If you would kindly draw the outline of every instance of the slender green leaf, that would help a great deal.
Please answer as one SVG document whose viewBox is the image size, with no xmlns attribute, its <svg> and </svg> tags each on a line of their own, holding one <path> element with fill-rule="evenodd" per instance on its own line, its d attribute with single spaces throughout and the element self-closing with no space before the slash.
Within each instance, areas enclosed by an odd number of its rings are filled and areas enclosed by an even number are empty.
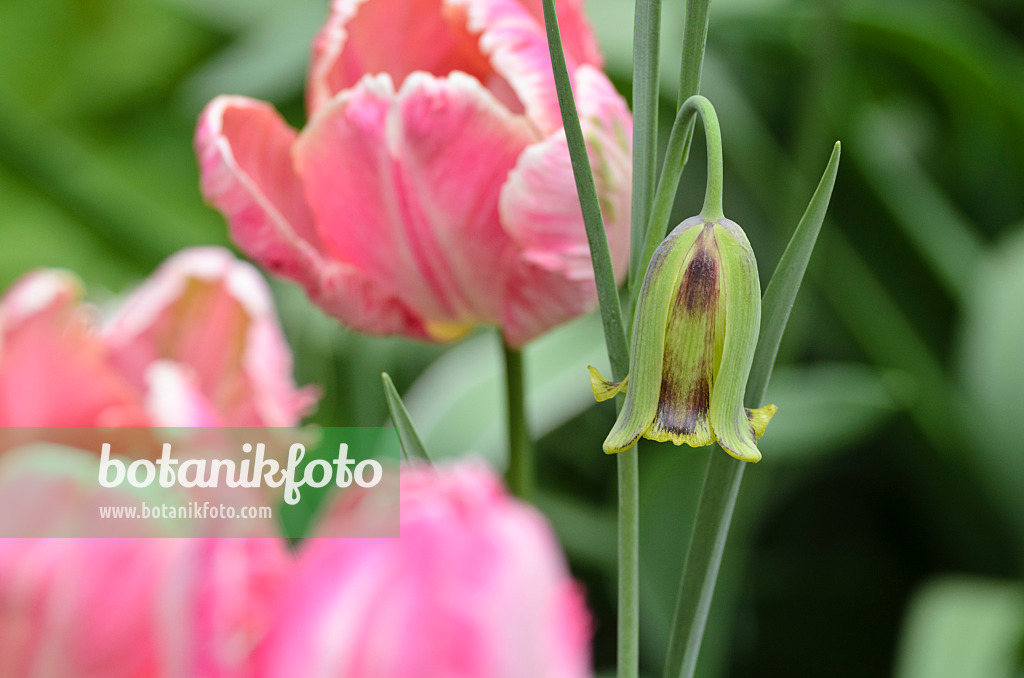
<svg viewBox="0 0 1024 678">
<path fill-rule="evenodd" d="M 805 273 L 829 204 L 837 173 L 842 145 L 837 141 L 824 173 L 812 198 L 770 280 L 763 296 L 761 329 L 747 388 L 747 406 L 752 407 L 762 406 L 781 339 Z"/>
<path fill-rule="evenodd" d="M 392 419 L 396 427 L 404 456 L 408 462 L 415 458 L 430 462 L 430 457 L 389 375 L 385 372 L 382 377 L 385 393 Z"/>
<path fill-rule="evenodd" d="M 554 77 L 562 119 L 587 234 L 597 288 L 605 339 L 614 380 L 623 380 L 629 368 L 628 342 L 606 235 L 586 146 L 574 100 L 560 36 L 554 0 L 543 0 L 545 23 Z M 619 570 L 617 662 L 619 678 L 636 678 L 639 668 L 639 487 L 638 453 L 635 448 L 617 455 L 619 498 Z M 618 397 L 615 402 L 620 406 L 624 398 Z"/>
<path fill-rule="evenodd" d="M 580 121 L 574 99 L 558 25 L 554 0 L 544 0 L 543 4 L 546 29 L 557 95 L 587 235 L 593 266 L 605 337 L 612 369 L 613 379 L 620 380 L 627 375 L 629 362 L 628 347 L 623 318 L 602 215 Z"/>
<path fill-rule="evenodd" d="M 709 456 L 708 469 L 702 489 L 690 544 L 681 579 L 675 617 L 664 672 L 665 678 L 691 678 L 694 674 L 736 500 L 746 464 L 715 449 Z M 838 166 L 840 146 L 837 142 L 825 173 L 768 286 L 762 302 L 762 327 L 748 384 L 746 403 L 752 407 L 761 406 L 784 329 L 801 283 L 830 199 Z"/>
</svg>

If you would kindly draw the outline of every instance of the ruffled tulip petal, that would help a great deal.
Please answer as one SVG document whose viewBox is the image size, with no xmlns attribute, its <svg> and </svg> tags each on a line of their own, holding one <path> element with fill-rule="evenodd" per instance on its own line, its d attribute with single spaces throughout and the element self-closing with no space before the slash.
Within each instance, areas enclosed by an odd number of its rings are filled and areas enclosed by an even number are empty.
<svg viewBox="0 0 1024 678">
<path fill-rule="evenodd" d="M 761 455 L 756 446 L 755 431 L 743 406 L 746 384 L 752 362 L 760 325 L 760 286 L 755 258 L 745 234 L 736 224 L 721 218 L 714 227 L 720 254 L 723 283 L 727 291 L 725 302 L 725 336 L 721 362 L 710 404 L 711 425 L 720 444 L 730 455 L 742 460 L 755 462 L 760 460 Z"/>
<path fill-rule="evenodd" d="M 480 35 L 480 49 L 489 59 L 495 71 L 508 82 L 529 118 L 542 134 L 551 134 L 562 126 L 548 48 L 541 0 L 448 0 L 451 5 L 461 7 L 466 11 L 470 31 Z M 580 65 L 589 64 L 599 68 L 602 60 L 592 30 L 578 1 L 557 2 L 558 19 L 569 72 L 573 73 Z"/>
<path fill-rule="evenodd" d="M 104 346 L 93 330 L 91 319 L 80 304 L 81 288 L 77 279 L 67 273 L 43 270 L 27 275 L 12 287 L 0 302 L 0 426 L 121 426 L 143 425 L 147 418 L 142 408 L 140 391 L 107 364 Z"/>
<path fill-rule="evenodd" d="M 355 329 L 383 333 L 402 333 L 411 336 L 425 336 L 422 321 L 396 299 L 384 293 L 359 270 L 324 258 L 321 253 L 322 247 L 303 190 L 292 166 L 292 147 L 297 135 L 268 104 L 241 97 L 218 97 L 205 108 L 197 127 L 195 145 L 200 164 L 201 186 L 205 199 L 225 215 L 236 243 L 270 272 L 295 280 L 303 286 L 313 301 L 329 312 L 343 318 Z"/>
<path fill-rule="evenodd" d="M 435 469 L 414 466 L 404 469 L 401 478 L 401 539 L 337 539 L 319 529 L 300 546 L 298 568 L 284 592 L 277 624 L 258 657 L 266 678 L 289 676 L 373 676 L 377 678 L 447 678 L 452 676 L 502 678 L 583 678 L 589 674 L 589 619 L 579 589 L 571 579 L 550 529 L 535 510 L 510 498 L 486 468 L 464 463 Z M 333 503 L 326 507 L 329 514 L 350 505 Z M 336 516 L 325 521 L 328 525 L 349 522 Z"/>
<path fill-rule="evenodd" d="M 399 86 L 412 72 L 421 71 L 443 77 L 457 69 L 485 83 L 493 71 L 480 51 L 475 37 L 469 33 L 464 16 L 441 0 L 333 0 L 328 21 L 315 38 L 307 90 L 307 103 L 311 117 L 340 92 L 356 85 L 365 74 L 388 74 Z"/>
<path fill-rule="evenodd" d="M 150 397 L 163 403 L 153 415 L 176 420 L 187 412 L 194 415 L 183 421 L 202 421 L 191 425 L 214 425 L 216 419 L 236 425 L 294 426 L 317 398 L 315 391 L 297 389 L 293 380 L 291 353 L 275 315 L 269 288 L 254 268 L 223 249 L 210 247 L 185 250 L 169 258 L 121 307 L 105 332 L 114 365 L 140 385 L 148 382 Z M 168 360 L 172 364 L 153 373 L 152 366 Z M 159 395 L 166 386 L 168 396 Z"/>
<path fill-rule="evenodd" d="M 457 72 L 442 80 L 419 72 L 410 77 L 397 95 L 387 75 L 363 79 L 358 86 L 337 97 L 312 120 L 296 146 L 296 163 L 325 244 L 333 257 L 365 272 L 377 285 L 444 329 L 485 320 L 497 323 L 509 267 L 516 261 L 513 244 L 501 227 L 497 214 L 499 190 L 520 152 L 535 138 L 522 118 L 510 114 L 475 80 Z"/>
<path fill-rule="evenodd" d="M 502 190 L 500 207 L 503 226 L 522 249 L 524 258 L 549 270 L 563 272 L 569 280 L 592 279 L 592 263 L 569 154 L 564 132 L 560 131 L 524 151 Z M 577 71 L 576 88 L 579 93 L 581 121 L 601 205 L 616 275 L 624 276 L 628 265 L 631 176 L 632 122 L 624 101 L 604 75 L 588 66 Z"/>
</svg>

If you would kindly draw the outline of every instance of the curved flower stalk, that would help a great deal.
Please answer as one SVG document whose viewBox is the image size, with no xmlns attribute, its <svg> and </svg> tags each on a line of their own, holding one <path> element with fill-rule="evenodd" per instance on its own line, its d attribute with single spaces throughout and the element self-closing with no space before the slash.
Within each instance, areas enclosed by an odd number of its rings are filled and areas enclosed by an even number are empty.
<svg viewBox="0 0 1024 678">
<path fill-rule="evenodd" d="M 360 331 L 442 341 L 458 338 L 480 323 L 499 325 L 509 346 L 517 347 L 546 330 L 593 307 L 596 295 L 588 248 L 554 87 L 539 0 L 334 0 L 328 21 L 315 41 L 307 88 L 309 120 L 302 132 L 293 131 L 269 105 L 242 97 L 220 96 L 209 104 L 199 120 L 195 141 L 205 198 L 226 216 L 235 242 L 268 270 L 301 283 L 313 301 L 346 324 Z M 624 101 L 601 70 L 601 57 L 579 0 L 567 0 L 559 6 L 572 77 L 603 206 L 617 276 L 622 277 L 628 264 L 631 136 L 632 121 Z"/>
<path fill-rule="evenodd" d="M 411 465 L 401 475 L 401 539 L 338 539 L 333 537 L 360 531 L 350 523 L 373 518 L 352 502 L 334 503 L 322 519 L 320 530 L 300 547 L 297 570 L 283 593 L 277 624 L 260 653 L 261 676 L 344 676 L 348 678 L 439 678 L 457 676 L 464 678 L 583 678 L 590 675 L 589 654 L 590 622 L 579 587 L 571 578 L 552 532 L 538 512 L 510 497 L 486 467 L 465 462 L 435 467 Z"/>
</svg>

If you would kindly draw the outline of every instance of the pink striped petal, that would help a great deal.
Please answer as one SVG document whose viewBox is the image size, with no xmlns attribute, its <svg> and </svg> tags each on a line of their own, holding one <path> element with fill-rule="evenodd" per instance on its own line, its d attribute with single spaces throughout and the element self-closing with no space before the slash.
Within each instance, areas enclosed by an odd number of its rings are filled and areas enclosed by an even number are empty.
<svg viewBox="0 0 1024 678">
<path fill-rule="evenodd" d="M 510 498 L 486 468 L 466 463 L 433 469 L 418 467 L 402 469 L 400 539 L 309 539 L 301 547 L 297 569 L 281 599 L 280 622 L 269 636 L 260 658 L 266 676 L 345 676 L 349 678 L 524 678 L 582 678 L 589 675 L 589 621 L 581 593 L 570 577 L 551 531 L 537 511 Z"/>
<path fill-rule="evenodd" d="M 167 678 L 250 678 L 260 674 L 254 653 L 277 620 L 276 615 L 285 579 L 291 574 L 293 560 L 281 538 L 240 538 L 236 539 L 180 539 L 178 550 L 157 590 L 158 599 L 155 608 L 159 636 L 162 640 L 161 675 Z"/>
<path fill-rule="evenodd" d="M 525 150 L 502 190 L 500 205 L 502 223 L 521 250 L 522 261 L 510 283 L 504 321 L 507 338 L 516 345 L 525 342 L 541 331 L 590 309 L 596 300 L 590 254 L 564 133 L 560 131 Z M 631 182 L 631 153 L 632 121 L 625 103 L 602 72 L 584 65 L 574 75 L 578 104 L 617 278 L 621 280 L 628 267 Z"/>
<path fill-rule="evenodd" d="M 418 72 L 409 77 L 397 95 L 388 76 L 366 77 L 354 88 L 338 96 L 311 121 L 296 146 L 296 163 L 324 242 L 333 257 L 363 271 L 388 293 L 400 298 L 424 318 L 436 339 L 468 323 L 499 320 L 500 302 L 513 245 L 501 227 L 497 212 L 500 189 L 520 153 L 535 138 L 523 118 L 510 114 L 479 82 L 459 72 L 442 79 Z"/>
<path fill-rule="evenodd" d="M 486 83 L 493 71 L 479 50 L 476 38 L 467 31 L 464 17 L 440 0 L 333 0 L 328 20 L 315 39 L 307 90 L 307 103 L 311 117 L 340 91 L 354 87 L 365 74 L 387 74 L 398 84 L 416 70 L 443 77 L 458 69 Z"/>
<path fill-rule="evenodd" d="M 296 281 L 303 285 L 312 300 L 330 313 L 344 318 L 356 329 L 381 333 L 400 333 L 412 336 L 424 336 L 420 320 L 394 298 L 384 294 L 358 270 L 323 258 L 319 238 L 300 183 L 292 166 L 292 145 L 297 135 L 268 104 L 240 97 L 218 97 L 206 107 L 198 124 L 195 143 L 200 164 L 201 186 L 205 198 L 225 215 L 236 243 L 269 271 Z"/>
<path fill-rule="evenodd" d="M 152 416 L 163 425 L 235 425 L 294 426 L 317 399 L 314 391 L 297 389 L 292 377 L 292 356 L 277 320 L 269 289 L 256 270 L 219 247 L 185 249 L 166 260 L 131 296 L 105 330 L 113 364 L 143 389 L 147 387 L 151 404 L 161 407 Z"/>
<path fill-rule="evenodd" d="M 562 126 L 553 77 L 540 0 L 448 0 L 452 5 L 464 8 L 467 14 L 470 31 L 480 34 L 480 48 L 489 59 L 495 71 L 510 84 L 530 120 L 543 135 L 551 134 Z M 560 3 L 558 7 L 561 32 L 565 41 L 566 60 L 571 74 L 580 65 L 586 63 L 600 66 L 600 57 L 593 34 L 578 2 Z"/>
<path fill-rule="evenodd" d="M 142 406 L 142 393 L 113 369 L 107 362 L 103 344 L 94 332 L 92 320 L 80 305 L 81 289 L 78 280 L 66 273 L 46 270 L 28 274 L 12 287 L 0 302 L 0 426 L 69 426 L 144 425 L 147 419 Z"/>
</svg>

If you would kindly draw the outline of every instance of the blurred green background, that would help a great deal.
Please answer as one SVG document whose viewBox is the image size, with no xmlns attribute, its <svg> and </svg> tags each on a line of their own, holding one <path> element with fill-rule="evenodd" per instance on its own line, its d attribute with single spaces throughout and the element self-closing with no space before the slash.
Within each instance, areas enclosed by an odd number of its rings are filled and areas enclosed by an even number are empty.
<svg viewBox="0 0 1024 678">
<path fill-rule="evenodd" d="M 766 459 L 747 474 L 698 671 L 701 676 L 996 678 L 1024 676 L 1024 139 L 1024 5 L 1018 0 L 714 0 L 702 90 L 719 109 L 726 148 L 726 211 L 747 230 L 767 280 L 837 139 L 843 140 L 843 158 L 828 221 L 784 341 L 770 397 L 781 409 L 761 445 Z M 197 244 L 228 244 L 223 220 L 199 198 L 190 134 L 201 105 L 220 92 L 246 94 L 273 101 L 295 126 L 303 123 L 301 96 L 310 39 L 326 15 L 326 0 L 4 0 L 0 5 L 0 285 L 40 265 L 77 271 L 99 304 L 118 296 L 176 249 Z M 389 370 L 435 451 L 452 456 L 473 450 L 501 465 L 505 456 L 498 342 L 493 331 L 482 331 L 458 346 L 440 347 L 345 333 L 284 283 L 274 285 L 300 383 L 322 383 L 326 395 L 314 420 L 333 425 L 379 425 L 387 415 L 378 374 Z M 527 349 L 531 425 L 540 436 L 540 504 L 555 524 L 594 612 L 596 666 L 605 673 L 614 662 L 615 470 L 599 446 L 613 419 L 612 407 L 592 404 L 584 364 L 604 364 L 599 323 L 589 316 L 552 333 Z M 646 676 L 660 673 L 677 582 L 707 451 L 649 445 L 642 453 L 642 664 Z M 619 90 L 629 92 L 632 9 L 625 0 L 590 0 L 590 12 Z M 684 2 L 664 7 L 663 132 L 671 120 Z M 700 149 L 685 173 L 677 217 L 697 212 L 705 178 Z"/>
</svg>

